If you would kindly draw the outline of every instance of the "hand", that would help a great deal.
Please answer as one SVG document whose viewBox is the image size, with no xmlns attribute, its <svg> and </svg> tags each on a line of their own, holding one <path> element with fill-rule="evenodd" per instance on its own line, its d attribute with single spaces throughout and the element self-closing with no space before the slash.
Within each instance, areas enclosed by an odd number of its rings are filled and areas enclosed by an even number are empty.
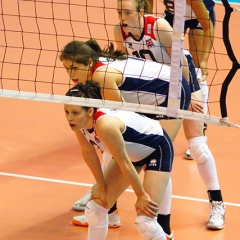
<svg viewBox="0 0 240 240">
<path fill-rule="evenodd" d="M 143 213 L 147 216 L 153 218 L 157 216 L 159 207 L 157 203 L 153 202 L 150 198 L 150 196 L 146 193 L 142 195 L 137 197 L 137 202 L 136 200 L 135 207 L 136 211 L 139 211 Z"/>
<path fill-rule="evenodd" d="M 194 100 L 192 99 L 189 106 L 189 110 L 195 112 L 204 114 L 203 113 L 205 112 L 203 110 L 203 106 Z"/>
<path fill-rule="evenodd" d="M 108 208 L 108 205 L 106 199 L 106 189 L 102 190 L 104 189 L 100 189 L 98 184 L 94 184 L 92 188 L 90 200 L 96 199 L 100 200 L 101 203 L 103 207 Z"/>
</svg>

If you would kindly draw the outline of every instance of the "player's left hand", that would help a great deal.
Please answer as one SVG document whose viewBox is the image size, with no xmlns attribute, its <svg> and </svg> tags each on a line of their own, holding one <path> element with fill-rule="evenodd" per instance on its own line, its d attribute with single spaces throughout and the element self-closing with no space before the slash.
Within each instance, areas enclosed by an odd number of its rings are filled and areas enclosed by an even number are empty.
<svg viewBox="0 0 240 240">
<path fill-rule="evenodd" d="M 153 202 L 150 198 L 150 196 L 146 193 L 142 195 L 137 197 L 137 200 L 135 204 L 135 208 L 137 212 L 141 212 L 145 215 L 149 217 L 153 218 L 157 216 L 159 207 L 157 203 Z"/>
<path fill-rule="evenodd" d="M 189 110 L 195 112 L 204 114 L 202 113 L 204 113 L 203 109 L 203 106 L 199 103 L 195 101 L 192 99 L 189 106 Z"/>
</svg>

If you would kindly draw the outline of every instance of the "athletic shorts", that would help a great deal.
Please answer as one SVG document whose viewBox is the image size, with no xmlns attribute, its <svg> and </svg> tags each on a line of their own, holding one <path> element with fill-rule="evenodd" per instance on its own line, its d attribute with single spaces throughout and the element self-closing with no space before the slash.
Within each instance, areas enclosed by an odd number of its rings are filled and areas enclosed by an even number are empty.
<svg viewBox="0 0 240 240">
<path fill-rule="evenodd" d="M 150 155 L 144 159 L 138 162 L 132 162 L 134 166 L 146 166 L 145 171 L 150 170 L 154 171 L 167 172 L 171 172 L 174 154 L 173 146 L 171 141 L 169 137 L 163 129 L 164 136 L 163 134 L 163 136 L 160 143 L 159 144 L 159 148 L 156 150 Z"/>
<path fill-rule="evenodd" d="M 195 29 L 202 29 L 202 27 L 198 21 L 197 19 L 190 19 L 185 21 L 184 30 L 185 31 L 188 29 L 192 30 Z M 166 10 L 165 11 L 163 15 L 163 18 L 173 27 L 174 14 Z M 213 26 L 215 26 L 216 20 L 216 18 L 214 9 L 214 5 L 213 3 L 211 7 L 209 7 L 209 15 L 213 24 Z"/>
<path fill-rule="evenodd" d="M 195 65 L 190 54 L 185 54 L 186 59 L 187 57 L 189 72 L 189 85 L 191 92 L 191 93 L 197 91 L 201 90 L 200 89 L 200 86 L 198 81 L 196 72 L 195 67 Z"/>
</svg>

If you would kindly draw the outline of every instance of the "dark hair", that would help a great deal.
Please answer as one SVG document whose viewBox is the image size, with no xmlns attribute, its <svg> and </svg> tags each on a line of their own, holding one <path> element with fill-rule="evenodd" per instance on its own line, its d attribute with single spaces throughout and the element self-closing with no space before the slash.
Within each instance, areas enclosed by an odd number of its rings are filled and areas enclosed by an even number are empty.
<svg viewBox="0 0 240 240">
<path fill-rule="evenodd" d="M 109 43 L 111 44 L 106 48 L 102 50 L 96 40 L 92 39 L 89 40 L 85 42 L 79 41 L 73 41 L 68 43 L 61 51 L 59 58 L 62 62 L 63 59 L 70 60 L 77 63 L 81 63 L 85 65 L 85 66 L 89 64 L 89 59 L 92 59 L 94 66 L 97 61 L 98 61 L 99 57 L 104 57 L 114 59 L 123 59 L 127 58 L 122 56 L 126 55 L 121 51 L 117 50 L 114 50 L 114 46 L 113 43 Z"/>
<path fill-rule="evenodd" d="M 89 98 L 98 99 L 102 99 L 101 93 L 99 85 L 99 83 L 91 80 L 87 80 L 85 84 L 81 83 L 76 84 L 75 86 L 68 90 L 68 91 L 66 94 L 66 96 L 79 97 Z"/>
<path fill-rule="evenodd" d="M 67 91 L 66 96 L 77 97 L 89 98 L 98 99 L 102 99 L 101 91 L 100 90 L 99 83 L 91 80 L 87 80 L 85 84 L 81 83 L 79 83 Z M 83 107 L 86 111 L 90 108 L 88 107 Z"/>
</svg>

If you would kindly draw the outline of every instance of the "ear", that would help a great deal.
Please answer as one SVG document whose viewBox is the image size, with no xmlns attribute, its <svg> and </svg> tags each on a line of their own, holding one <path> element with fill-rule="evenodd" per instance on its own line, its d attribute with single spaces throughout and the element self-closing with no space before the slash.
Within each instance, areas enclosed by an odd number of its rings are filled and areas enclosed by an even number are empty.
<svg viewBox="0 0 240 240">
<path fill-rule="evenodd" d="M 93 116 L 94 112 L 94 107 L 93 109 L 92 107 L 88 109 L 88 116 L 91 117 Z"/>
<path fill-rule="evenodd" d="M 92 69 L 93 65 L 93 59 L 91 57 L 89 60 L 89 68 Z"/>
<path fill-rule="evenodd" d="M 139 13 L 139 17 L 143 17 L 144 15 L 144 9 L 140 9 Z"/>
</svg>

